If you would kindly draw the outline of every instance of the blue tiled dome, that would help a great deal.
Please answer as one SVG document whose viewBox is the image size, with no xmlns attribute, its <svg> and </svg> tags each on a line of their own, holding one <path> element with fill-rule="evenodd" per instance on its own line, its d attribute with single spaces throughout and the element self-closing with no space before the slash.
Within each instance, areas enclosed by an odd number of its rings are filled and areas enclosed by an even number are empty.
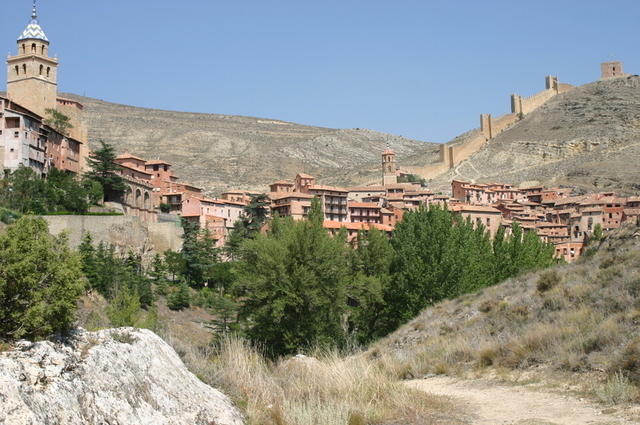
<svg viewBox="0 0 640 425">
<path fill-rule="evenodd" d="M 35 0 L 32 13 L 32 19 L 31 21 L 19 37 L 18 41 L 29 39 L 36 39 L 45 41 L 49 41 L 46 35 L 38 22 Z"/>
</svg>

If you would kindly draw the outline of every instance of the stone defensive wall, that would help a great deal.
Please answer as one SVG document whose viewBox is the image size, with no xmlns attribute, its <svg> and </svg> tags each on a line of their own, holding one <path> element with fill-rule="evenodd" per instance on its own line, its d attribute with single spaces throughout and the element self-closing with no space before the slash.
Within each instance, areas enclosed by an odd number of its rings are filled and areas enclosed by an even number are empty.
<svg viewBox="0 0 640 425">
<path fill-rule="evenodd" d="M 99 242 L 115 245 L 119 252 L 125 253 L 129 250 L 142 254 L 146 260 L 150 260 L 152 255 L 156 253 L 161 253 L 167 250 L 179 251 L 182 246 L 182 229 L 178 217 L 167 214 L 160 214 L 157 222 L 151 223 L 143 222 L 139 217 L 124 215 L 102 216 L 60 215 L 41 217 L 48 223 L 51 234 L 57 235 L 63 232 L 67 233 L 70 247 L 77 249 L 81 242 L 84 233 L 90 233 L 96 246 Z"/>
<path fill-rule="evenodd" d="M 513 125 L 526 115 L 532 112 L 557 95 L 571 90 L 574 86 L 564 83 L 559 83 L 557 77 L 547 76 L 545 80 L 545 90 L 528 97 L 524 97 L 517 94 L 511 95 L 511 113 L 494 118 L 489 114 L 480 114 L 480 128 L 470 133 L 464 140 L 441 144 L 439 161 L 424 167 L 409 167 L 403 170 L 409 173 L 420 175 L 424 178 L 433 178 L 453 168 L 479 150 L 490 140 Z"/>
</svg>

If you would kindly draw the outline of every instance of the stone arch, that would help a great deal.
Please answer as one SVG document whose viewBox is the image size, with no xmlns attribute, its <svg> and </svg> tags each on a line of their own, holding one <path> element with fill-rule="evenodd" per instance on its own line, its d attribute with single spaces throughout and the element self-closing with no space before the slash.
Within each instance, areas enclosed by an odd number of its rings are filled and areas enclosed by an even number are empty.
<svg viewBox="0 0 640 425">
<path fill-rule="evenodd" d="M 131 207 L 135 206 L 134 205 L 134 191 L 133 187 L 129 185 L 127 188 L 127 190 L 125 196 L 125 204 L 129 205 Z"/>
<path fill-rule="evenodd" d="M 142 207 L 142 194 L 140 189 L 138 187 L 135 192 L 135 207 L 139 209 L 143 208 Z"/>
<path fill-rule="evenodd" d="M 145 191 L 144 194 L 144 209 L 146 210 L 150 210 L 150 195 L 148 191 Z"/>
</svg>

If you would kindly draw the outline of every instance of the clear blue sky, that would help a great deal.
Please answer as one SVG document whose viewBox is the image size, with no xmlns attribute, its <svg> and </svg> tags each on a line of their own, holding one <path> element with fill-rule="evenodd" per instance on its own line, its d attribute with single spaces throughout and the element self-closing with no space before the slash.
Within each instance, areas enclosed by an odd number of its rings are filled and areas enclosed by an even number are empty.
<svg viewBox="0 0 640 425">
<path fill-rule="evenodd" d="M 557 74 L 561 81 L 580 84 L 598 79 L 600 61 L 622 59 L 627 72 L 640 73 L 638 52 L 640 0 L 531 0 L 525 1 L 431 0 L 186 0 L 180 1 L 158 0 L 39 0 L 40 22 L 52 43 L 51 51 L 61 58 L 60 90 L 120 103 L 164 109 L 258 116 L 336 128 L 368 128 L 427 141 L 445 141 L 477 125 L 480 112 L 499 114 L 508 112 L 511 92 L 529 95 L 543 88 L 546 74 Z M 6 53 L 15 53 L 15 40 L 29 21 L 31 0 L 5 0 L 0 16 L 0 44 Z M 1 67 L 0 80 L 6 81 L 6 67 Z"/>
</svg>

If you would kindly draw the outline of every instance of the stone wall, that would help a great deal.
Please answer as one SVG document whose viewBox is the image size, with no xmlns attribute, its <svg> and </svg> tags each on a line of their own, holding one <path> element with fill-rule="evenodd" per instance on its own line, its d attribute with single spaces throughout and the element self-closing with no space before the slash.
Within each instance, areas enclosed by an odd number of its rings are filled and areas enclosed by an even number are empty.
<svg viewBox="0 0 640 425">
<path fill-rule="evenodd" d="M 138 217 L 130 216 L 90 216 L 62 215 L 60 216 L 43 216 L 49 226 L 50 233 L 57 235 L 64 231 L 68 234 L 69 244 L 73 249 L 78 247 L 85 232 L 89 232 L 92 236 L 95 243 L 102 242 L 115 245 L 119 251 L 124 252 L 131 250 L 142 253 L 147 259 L 157 252 L 163 252 L 168 249 L 178 251 L 182 248 L 182 229 L 178 221 L 160 221 L 156 223 L 144 223 Z"/>
<path fill-rule="evenodd" d="M 470 136 L 462 142 L 451 142 L 444 144 L 440 147 L 440 155 L 439 162 L 423 167 L 412 167 L 408 169 L 402 169 L 414 174 L 418 174 L 425 178 L 433 178 L 453 168 L 479 150 L 490 140 L 517 122 L 521 118 L 537 109 L 556 95 L 573 89 L 572 85 L 564 83 L 559 83 L 557 77 L 548 75 L 545 79 L 545 90 L 528 97 L 524 97 L 517 94 L 511 95 L 511 112 L 494 119 L 490 114 L 480 114 L 480 131 Z"/>
</svg>

